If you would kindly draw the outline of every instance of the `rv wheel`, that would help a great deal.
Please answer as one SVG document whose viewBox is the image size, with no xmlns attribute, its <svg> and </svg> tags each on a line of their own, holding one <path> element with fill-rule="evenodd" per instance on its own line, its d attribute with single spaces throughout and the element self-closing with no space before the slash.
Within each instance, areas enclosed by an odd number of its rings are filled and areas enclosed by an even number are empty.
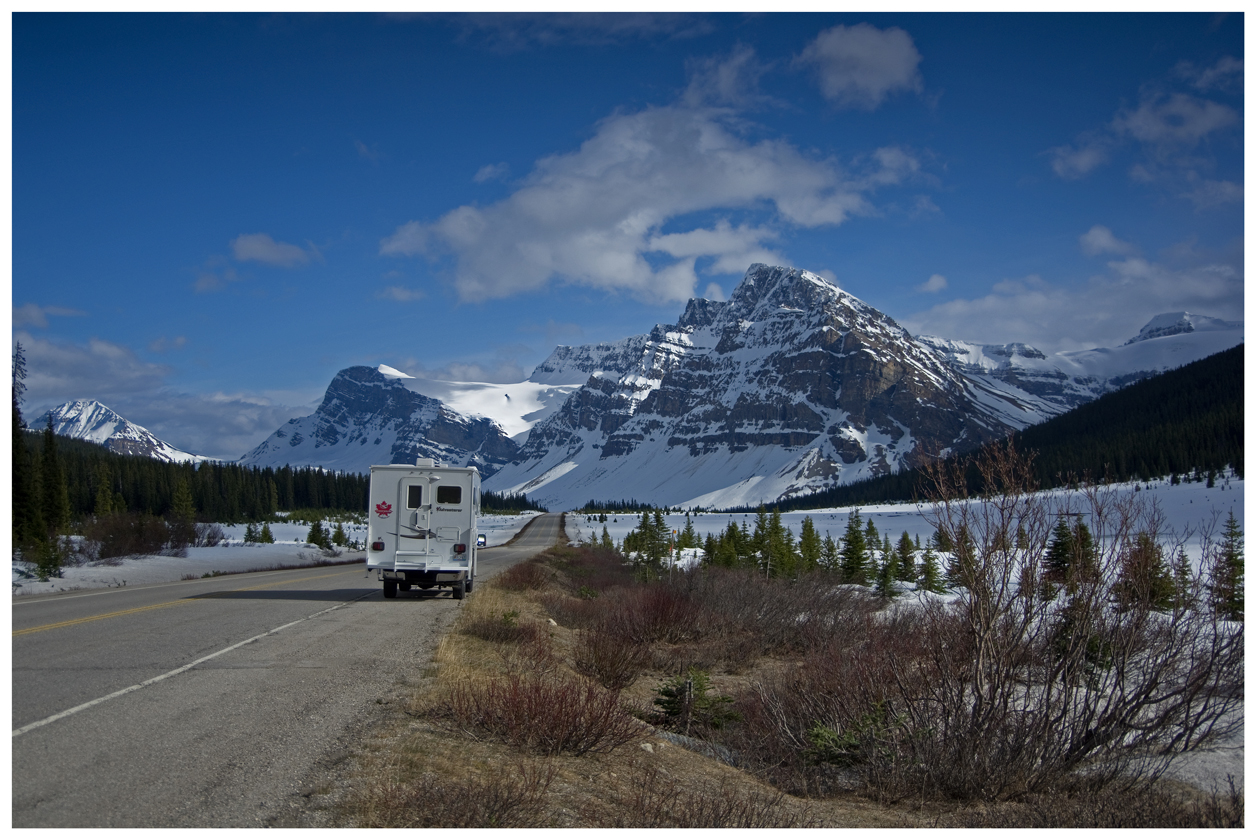
<svg viewBox="0 0 1256 840">
<path fill-rule="evenodd" d="M 383 585 L 383 594 L 385 598 L 395 598 L 397 595 L 397 583 L 394 581 L 385 581 Z"/>
<path fill-rule="evenodd" d="M 398 586 L 401 591 L 410 591 L 412 585 L 409 583 L 399 583 Z"/>
<path fill-rule="evenodd" d="M 465 596 L 466 592 L 468 588 L 466 579 L 464 578 L 456 583 L 453 588 L 453 598 L 457 600 L 462 600 Z"/>
<path fill-rule="evenodd" d="M 466 579 L 466 585 L 465 589 L 466 593 L 470 594 L 473 589 L 474 578 L 470 577 Z"/>
</svg>

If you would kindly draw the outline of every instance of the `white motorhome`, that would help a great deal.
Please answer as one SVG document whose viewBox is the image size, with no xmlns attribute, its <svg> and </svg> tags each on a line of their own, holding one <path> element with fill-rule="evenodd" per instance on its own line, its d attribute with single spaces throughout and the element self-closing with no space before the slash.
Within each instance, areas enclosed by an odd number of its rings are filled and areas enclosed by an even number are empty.
<svg viewBox="0 0 1256 840">
<path fill-rule="evenodd" d="M 480 505 L 480 475 L 476 468 L 437 467 L 432 459 L 418 459 L 415 464 L 373 465 L 370 469 L 367 569 L 377 571 L 386 598 L 395 598 L 399 589 L 450 587 L 454 598 L 461 599 L 472 589 L 477 569 L 477 521 Z"/>
</svg>

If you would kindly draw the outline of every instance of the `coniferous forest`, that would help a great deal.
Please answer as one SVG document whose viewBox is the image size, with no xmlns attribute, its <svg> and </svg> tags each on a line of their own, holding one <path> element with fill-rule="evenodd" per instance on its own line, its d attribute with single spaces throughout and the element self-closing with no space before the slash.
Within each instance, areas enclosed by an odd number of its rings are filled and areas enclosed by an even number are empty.
<svg viewBox="0 0 1256 840">
<path fill-rule="evenodd" d="M 1041 488 L 1060 487 L 1084 477 L 1101 481 L 1131 481 L 1173 476 L 1202 477 L 1229 469 L 1243 475 L 1244 344 L 1159 375 L 1142 380 L 1011 436 L 1017 450 L 1034 453 L 1035 478 Z M 906 501 L 923 497 L 923 473 L 916 468 L 774 503 L 782 511 Z"/>
</svg>

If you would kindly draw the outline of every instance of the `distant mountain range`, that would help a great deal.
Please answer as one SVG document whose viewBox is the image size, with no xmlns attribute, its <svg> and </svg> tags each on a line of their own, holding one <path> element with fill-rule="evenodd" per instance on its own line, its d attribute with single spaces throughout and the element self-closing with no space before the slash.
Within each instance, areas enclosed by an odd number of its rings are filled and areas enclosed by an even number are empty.
<svg viewBox="0 0 1256 840">
<path fill-rule="evenodd" d="M 32 422 L 29 427 L 34 430 L 45 429 L 51 418 L 53 430 L 56 434 L 100 444 L 118 454 L 144 456 L 167 462 L 199 462 L 207 459 L 183 451 L 158 438 L 145 428 L 130 422 L 99 402 L 92 400 L 78 400 L 63 404 L 45 413 Z"/>
<path fill-rule="evenodd" d="M 310 466 L 364 473 L 371 464 L 411 462 L 421 456 L 452 465 L 476 465 L 485 476 L 485 489 L 525 493 L 555 510 L 578 506 L 589 500 L 637 499 L 658 504 L 719 507 L 769 502 L 919 464 L 926 457 L 966 450 L 1065 412 L 1128 383 L 1211 355 L 1243 342 L 1243 325 L 1183 312 L 1159 315 L 1122 346 L 1047 355 L 1025 344 L 985 345 L 910 334 L 886 315 L 811 272 L 757 264 L 751 267 L 728 302 L 692 299 L 677 323 L 611 343 L 559 347 L 520 384 L 471 383 L 418 379 L 388 366 L 347 368 L 336 374 L 315 414 L 291 420 L 240 460 L 256 466 Z"/>
</svg>

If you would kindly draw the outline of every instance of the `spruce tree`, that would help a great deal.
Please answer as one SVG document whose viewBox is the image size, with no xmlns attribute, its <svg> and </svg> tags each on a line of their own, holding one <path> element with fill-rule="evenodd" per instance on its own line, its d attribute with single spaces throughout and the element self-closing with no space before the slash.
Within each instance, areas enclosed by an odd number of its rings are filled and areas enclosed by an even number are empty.
<svg viewBox="0 0 1256 840">
<path fill-rule="evenodd" d="M 915 547 L 908 533 L 904 531 L 901 536 L 898 545 L 899 579 L 905 582 L 916 582 L 916 571 L 914 557 Z"/>
<path fill-rule="evenodd" d="M 836 542 L 827 531 L 822 544 L 821 556 L 819 561 L 821 566 L 828 571 L 832 572 L 836 572 L 840 571 L 840 563 L 841 559 L 839 550 Z"/>
<path fill-rule="evenodd" d="M 867 585 L 868 554 L 858 508 L 854 509 L 849 516 L 841 552 L 841 576 L 844 583 Z"/>
<path fill-rule="evenodd" d="M 823 550 L 823 544 L 811 516 L 805 516 L 802 522 L 798 546 L 801 571 L 810 572 L 819 566 Z"/>
<path fill-rule="evenodd" d="M 274 544 L 274 538 L 268 523 L 263 523 L 261 531 L 258 538 L 259 543 Z"/>
<path fill-rule="evenodd" d="M 333 534 L 331 536 L 331 541 L 333 545 L 343 547 L 348 545 L 348 539 L 341 522 L 337 521 Z"/>
<path fill-rule="evenodd" d="M 1244 583 L 1243 534 L 1231 509 L 1223 534 L 1223 538 L 1218 555 L 1211 571 L 1210 595 L 1213 608 L 1220 617 L 1230 621 L 1243 621 L 1244 607 Z"/>
<path fill-rule="evenodd" d="M 65 475 L 58 453 L 51 415 L 43 435 L 43 451 L 41 460 L 42 498 L 42 507 L 46 526 L 52 535 L 61 535 L 70 524 L 70 507 Z"/>
<path fill-rule="evenodd" d="M 925 545 L 920 565 L 919 584 L 920 588 L 926 591 L 937 593 L 945 592 L 932 540 Z"/>
</svg>

